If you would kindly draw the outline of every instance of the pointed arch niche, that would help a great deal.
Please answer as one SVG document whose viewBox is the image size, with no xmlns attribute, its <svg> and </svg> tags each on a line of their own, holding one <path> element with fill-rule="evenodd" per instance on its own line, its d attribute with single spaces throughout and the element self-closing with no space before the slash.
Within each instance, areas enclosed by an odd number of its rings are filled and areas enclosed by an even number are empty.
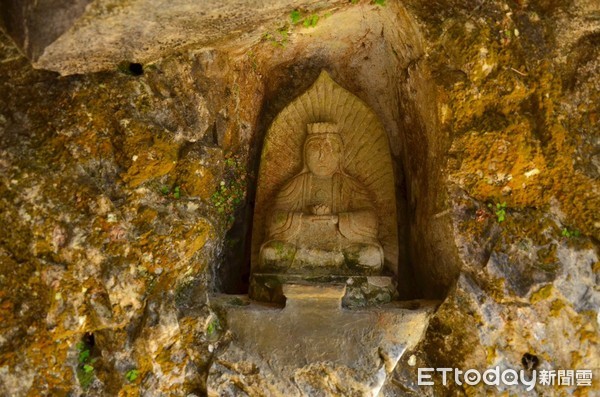
<svg viewBox="0 0 600 397">
<path fill-rule="evenodd" d="M 424 59 L 425 42 L 413 17 L 397 2 L 388 2 L 384 8 L 366 3 L 347 7 L 320 21 L 317 27 L 292 34 L 286 47 L 277 51 L 268 48 L 268 55 L 261 57 L 260 47 L 253 50 L 262 73 L 261 108 L 250 141 L 251 167 L 257 177 L 264 161 L 272 163 L 273 173 L 279 173 L 281 179 L 298 172 L 296 160 L 288 161 L 302 154 L 288 151 L 287 146 L 269 147 L 268 131 L 274 123 L 283 122 L 277 117 L 288 118 L 290 142 L 302 140 L 307 132 L 298 130 L 315 116 L 332 117 L 334 121 L 343 125 L 342 133 L 349 134 L 346 139 L 381 145 L 381 155 L 360 157 L 360 145 L 354 146 L 359 162 L 345 162 L 349 174 L 367 184 L 371 183 L 367 171 L 374 161 L 389 162 L 390 181 L 377 187 L 380 220 L 384 225 L 381 237 L 386 257 L 386 265 L 397 280 L 399 299 L 424 298 L 443 298 L 458 273 L 459 266 L 453 237 L 450 213 L 446 207 L 446 186 L 442 175 L 450 137 L 440 133 L 438 118 L 437 91 Z M 250 262 L 255 262 L 257 234 L 263 233 L 264 215 L 259 211 L 254 218 L 254 205 L 259 206 L 263 195 L 269 196 L 276 187 L 267 185 L 262 187 L 251 186 L 248 192 L 249 203 L 245 219 L 246 247 L 243 264 L 226 270 L 230 277 L 250 274 Z M 322 71 L 326 71 L 333 83 L 322 87 L 334 91 L 329 93 L 331 101 L 318 106 L 325 114 L 314 114 L 312 104 L 319 104 L 321 88 L 315 89 L 311 101 L 301 99 L 302 113 L 287 107 L 317 83 Z M 353 114 L 363 114 L 349 105 L 353 99 L 369 110 L 362 119 L 352 119 Z"/>
<path fill-rule="evenodd" d="M 307 125 L 322 122 L 334 123 L 339 129 L 338 134 L 342 139 L 344 146 L 341 168 L 351 177 L 355 179 L 370 192 L 374 209 L 377 216 L 379 229 L 377 237 L 383 248 L 385 261 L 384 266 L 389 273 L 397 274 L 398 266 L 398 243 L 396 205 L 393 170 L 387 137 L 383 127 L 376 114 L 361 100 L 334 82 L 326 71 L 322 71 L 318 78 L 308 90 L 288 105 L 276 118 L 269 129 L 265 138 L 260 162 L 253 223 L 251 264 L 253 271 L 258 269 L 258 258 L 261 245 L 265 239 L 266 221 L 272 209 L 271 205 L 277 193 L 285 183 L 302 169 L 304 143 L 307 137 Z"/>
</svg>

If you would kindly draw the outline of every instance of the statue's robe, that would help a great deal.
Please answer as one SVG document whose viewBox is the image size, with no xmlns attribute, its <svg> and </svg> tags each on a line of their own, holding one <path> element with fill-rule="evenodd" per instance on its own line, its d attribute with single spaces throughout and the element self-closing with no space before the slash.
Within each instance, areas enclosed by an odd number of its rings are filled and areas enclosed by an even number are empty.
<svg viewBox="0 0 600 397">
<path fill-rule="evenodd" d="M 337 239 L 339 249 L 343 249 L 348 245 L 365 244 L 381 247 L 378 241 L 378 220 L 373 205 L 373 201 L 367 189 L 357 180 L 341 172 L 337 172 L 332 175 L 331 194 L 329 201 L 325 203 L 330 209 L 330 215 L 338 215 L 338 224 L 331 231 L 338 236 L 328 236 Z M 311 213 L 311 191 L 315 176 L 310 172 L 306 171 L 295 176 L 281 189 L 274 202 L 273 211 L 268 224 L 265 244 L 274 241 L 279 241 L 299 246 L 307 244 L 315 244 L 313 236 L 305 236 L 306 232 L 306 222 L 302 219 Z"/>
</svg>

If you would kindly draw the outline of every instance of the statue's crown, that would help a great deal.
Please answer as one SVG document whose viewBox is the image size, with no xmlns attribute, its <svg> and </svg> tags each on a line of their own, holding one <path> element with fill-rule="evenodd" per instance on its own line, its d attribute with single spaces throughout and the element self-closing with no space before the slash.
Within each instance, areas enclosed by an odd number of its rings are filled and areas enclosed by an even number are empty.
<svg viewBox="0 0 600 397">
<path fill-rule="evenodd" d="M 310 136 L 310 134 L 339 134 L 339 129 L 337 123 L 325 122 L 319 122 L 317 123 L 311 123 L 307 125 L 307 132 Z"/>
</svg>

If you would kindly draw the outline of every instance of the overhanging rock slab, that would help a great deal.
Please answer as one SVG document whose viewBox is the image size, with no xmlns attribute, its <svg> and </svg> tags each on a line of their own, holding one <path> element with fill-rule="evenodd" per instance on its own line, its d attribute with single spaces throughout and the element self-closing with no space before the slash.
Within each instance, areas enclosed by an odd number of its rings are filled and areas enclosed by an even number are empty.
<svg viewBox="0 0 600 397">
<path fill-rule="evenodd" d="M 144 62 L 152 61 L 190 45 L 201 46 L 211 45 L 222 39 L 240 36 L 249 32 L 260 30 L 261 25 L 271 22 L 287 23 L 292 10 L 300 7 L 309 11 L 327 9 L 348 1 L 282 0 L 235 0 L 231 1 L 211 0 L 147 0 L 125 1 L 103 0 L 71 0 L 67 1 L 45 0 L 6 0 L 0 8 L 0 26 L 32 61 L 34 67 L 56 71 L 64 75 L 114 69 L 121 61 Z"/>
</svg>

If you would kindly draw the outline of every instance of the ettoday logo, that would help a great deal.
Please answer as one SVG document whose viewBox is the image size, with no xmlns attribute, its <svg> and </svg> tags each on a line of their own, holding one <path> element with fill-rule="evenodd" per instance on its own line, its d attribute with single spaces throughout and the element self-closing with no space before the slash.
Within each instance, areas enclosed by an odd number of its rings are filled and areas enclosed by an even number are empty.
<svg viewBox="0 0 600 397">
<path fill-rule="evenodd" d="M 440 376 L 443 385 L 447 385 L 449 379 L 454 379 L 455 384 L 460 385 L 466 384 L 472 386 L 483 382 L 487 385 L 492 386 L 510 386 L 525 385 L 527 391 L 531 391 L 537 384 L 549 386 L 549 385 L 578 386 L 591 386 L 592 380 L 592 370 L 542 370 L 538 371 L 534 370 L 530 374 L 524 370 L 517 371 L 513 369 L 500 370 L 499 366 L 485 370 L 483 373 L 475 369 L 469 369 L 465 371 L 455 368 L 418 368 L 418 385 L 429 386 L 435 385 L 437 377 Z"/>
</svg>

